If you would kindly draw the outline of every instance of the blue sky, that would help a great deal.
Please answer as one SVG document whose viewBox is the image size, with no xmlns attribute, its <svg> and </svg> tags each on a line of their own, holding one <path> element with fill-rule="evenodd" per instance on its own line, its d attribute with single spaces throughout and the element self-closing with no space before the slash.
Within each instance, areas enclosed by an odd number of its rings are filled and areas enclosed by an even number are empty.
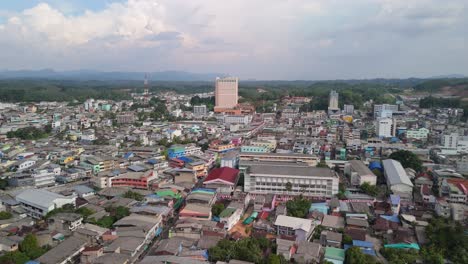
<svg viewBox="0 0 468 264">
<path fill-rule="evenodd" d="M 227 1 L 211 0 L 16 0 L 0 2 L 0 69 L 31 69 L 52 68 L 60 70 L 92 69 L 110 71 L 148 71 L 179 70 L 197 72 L 222 72 L 246 78 L 269 79 L 322 79 L 390 77 L 423 77 L 455 73 L 468 75 L 468 9 L 466 0 L 244 0 Z"/>
</svg>

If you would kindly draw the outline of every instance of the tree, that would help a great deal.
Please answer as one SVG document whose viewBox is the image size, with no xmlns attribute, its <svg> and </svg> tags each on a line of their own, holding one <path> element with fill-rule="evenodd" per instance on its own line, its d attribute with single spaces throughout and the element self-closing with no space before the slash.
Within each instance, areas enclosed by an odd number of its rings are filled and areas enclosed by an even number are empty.
<svg viewBox="0 0 468 264">
<path fill-rule="evenodd" d="M 22 264 L 26 263 L 29 259 L 29 257 L 25 254 L 22 252 L 18 250 L 14 251 L 13 251 L 5 253 L 4 255 L 0 257 L 0 263 L 5 264 Z"/>
<path fill-rule="evenodd" d="M 383 174 L 380 169 L 375 168 L 372 170 L 372 174 L 373 172 L 375 176 L 376 174 L 377 180 L 377 181 L 380 185 L 381 184 L 385 183 L 385 178 Z"/>
<path fill-rule="evenodd" d="M 114 222 L 115 222 L 113 217 L 111 216 L 105 216 L 100 219 L 96 221 L 95 222 L 96 225 L 106 228 L 111 228 Z M 92 222 L 94 222 L 93 220 Z"/>
<path fill-rule="evenodd" d="M 91 215 L 95 213 L 94 211 L 90 209 L 85 207 L 82 207 L 77 209 L 76 208 L 75 213 L 76 213 L 80 214 L 85 220 Z"/>
<path fill-rule="evenodd" d="M 292 190 L 292 183 L 288 181 L 285 185 L 285 188 L 287 192 L 291 192 Z"/>
<path fill-rule="evenodd" d="M 281 264 L 281 259 L 278 255 L 274 254 L 270 254 L 268 259 L 268 263 L 271 264 Z"/>
<path fill-rule="evenodd" d="M 378 192 L 379 191 L 377 186 L 373 185 L 371 185 L 367 182 L 364 182 L 360 187 L 362 191 L 363 191 L 367 194 L 371 196 L 377 196 Z"/>
<path fill-rule="evenodd" d="M 411 152 L 412 151 L 403 150 L 399 150 L 397 151 L 392 153 L 388 158 L 393 159 L 400 162 L 404 168 L 411 168 L 418 172 L 422 171 L 422 162 L 417 155 Z"/>
<path fill-rule="evenodd" d="M 323 160 L 321 160 L 317 165 L 316 167 L 319 168 L 329 168 L 325 161 Z"/>
<path fill-rule="evenodd" d="M 306 218 L 308 214 L 311 204 L 311 202 L 300 195 L 291 200 L 286 203 L 287 211 L 288 215 L 291 216 L 301 218 Z"/>
<path fill-rule="evenodd" d="M 440 256 L 453 262 L 454 263 L 468 263 L 468 251 L 466 250 L 468 247 L 468 236 L 466 236 L 464 227 L 460 223 L 441 218 L 432 218 L 429 225 L 426 228 L 426 233 L 428 244 L 423 249 L 423 258 L 430 259 L 440 259 Z M 431 253 L 437 252 L 437 254 L 428 254 Z M 436 252 L 431 250 L 436 249 Z"/>
<path fill-rule="evenodd" d="M 419 252 L 413 249 L 407 250 L 391 248 L 382 248 L 381 251 L 382 255 L 386 258 L 389 263 L 401 264 L 412 263 L 416 263 L 419 258 Z"/>
<path fill-rule="evenodd" d="M 378 262 L 372 256 L 362 253 L 361 249 L 358 247 L 350 247 L 346 252 L 345 264 L 353 264 L 357 263 L 364 264 L 375 264 Z"/>
<path fill-rule="evenodd" d="M 117 207 L 111 207 L 106 210 L 110 213 L 110 215 L 114 217 L 115 221 L 117 221 L 131 214 L 128 208 L 123 206 L 119 206 Z"/>
<path fill-rule="evenodd" d="M 142 201 L 144 198 L 145 197 L 141 194 L 130 190 L 126 192 L 123 196 L 125 198 L 133 199 L 137 201 Z"/>
<path fill-rule="evenodd" d="M 0 213 L 0 220 L 4 220 L 9 219 L 13 216 L 12 215 L 10 212 L 2 211 Z"/>
<path fill-rule="evenodd" d="M 351 245 L 353 240 L 351 236 L 347 234 L 344 234 L 343 237 L 343 244 Z"/>
<path fill-rule="evenodd" d="M 8 185 L 8 181 L 5 179 L 0 179 L 0 189 L 5 190 Z"/>
<path fill-rule="evenodd" d="M 31 259 L 35 259 L 39 257 L 44 254 L 46 250 L 40 247 L 39 248 L 38 241 L 36 235 L 32 234 L 29 234 L 25 236 L 24 240 L 20 243 L 19 247 L 21 252 L 22 252 L 26 255 Z"/>
<path fill-rule="evenodd" d="M 211 211 L 213 216 L 214 216 L 218 217 L 220 214 L 225 208 L 224 204 L 220 203 L 215 203 L 217 204 L 214 204 Z"/>
</svg>

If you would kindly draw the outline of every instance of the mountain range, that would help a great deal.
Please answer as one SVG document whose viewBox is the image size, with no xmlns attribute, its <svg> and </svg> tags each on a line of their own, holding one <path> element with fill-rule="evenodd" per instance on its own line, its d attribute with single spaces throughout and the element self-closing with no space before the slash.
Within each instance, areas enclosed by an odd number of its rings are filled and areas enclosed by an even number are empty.
<svg viewBox="0 0 468 264">
<path fill-rule="evenodd" d="M 151 72 L 147 73 L 143 72 L 107 72 L 91 70 L 60 71 L 56 71 L 52 69 L 43 69 L 41 70 L 16 70 L 12 71 L 10 70 L 0 71 L 0 79 L 26 79 L 24 78 L 39 79 L 66 80 L 94 80 L 105 81 L 128 80 L 144 80 L 146 75 L 148 76 L 148 80 L 153 81 L 212 81 L 217 77 L 221 77 L 226 76 L 226 74 L 218 73 L 195 73 L 180 71 L 171 71 Z"/>
</svg>

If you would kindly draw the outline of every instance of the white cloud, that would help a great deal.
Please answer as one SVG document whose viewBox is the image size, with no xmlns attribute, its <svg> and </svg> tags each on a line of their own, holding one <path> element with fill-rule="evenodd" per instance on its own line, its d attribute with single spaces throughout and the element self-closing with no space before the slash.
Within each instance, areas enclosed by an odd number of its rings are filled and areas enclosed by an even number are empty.
<svg viewBox="0 0 468 264">
<path fill-rule="evenodd" d="M 394 60 L 401 58 L 393 54 L 386 54 L 398 48 L 403 60 L 423 44 L 429 47 L 443 38 L 450 43 L 459 43 L 466 32 L 465 0 L 447 0 L 442 3 L 438 0 L 355 0 L 351 1 L 329 0 L 239 0 L 230 1 L 210 0 L 128 0 L 120 3 L 111 3 L 99 11 L 86 11 L 78 15 L 67 5 L 57 9 L 46 3 L 42 3 L 18 13 L 0 10 L 5 22 L 0 24 L 0 68 L 57 68 L 61 69 L 94 68 L 110 70 L 161 70 L 170 69 L 200 71 L 224 71 L 249 77 L 268 78 L 326 78 L 327 74 L 337 74 L 351 77 L 366 71 L 373 72 L 377 70 L 373 61 L 362 62 L 362 68 L 357 68 L 349 60 L 350 56 L 370 57 L 383 61 L 387 58 Z M 462 51 L 468 54 L 466 45 L 452 45 L 456 48 L 448 55 L 458 58 L 465 56 L 454 56 Z M 314 76 L 307 76 L 307 69 L 314 69 Z M 337 73 L 331 69 L 336 66 L 343 71 Z M 438 41 L 427 42 L 429 37 Z M 426 71 L 436 71 L 434 66 Z M 398 74 L 398 67 L 393 71 Z"/>
</svg>

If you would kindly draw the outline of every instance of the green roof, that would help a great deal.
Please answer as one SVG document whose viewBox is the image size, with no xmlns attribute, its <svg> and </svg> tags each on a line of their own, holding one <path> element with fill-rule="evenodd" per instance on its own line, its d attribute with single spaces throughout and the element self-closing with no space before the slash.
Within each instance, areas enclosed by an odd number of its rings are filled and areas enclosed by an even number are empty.
<svg viewBox="0 0 468 264">
<path fill-rule="evenodd" d="M 345 256 L 345 250 L 331 247 L 326 247 L 325 252 L 325 258 L 328 258 L 338 260 L 343 260 L 344 262 Z"/>
<path fill-rule="evenodd" d="M 231 216 L 236 210 L 235 208 L 227 208 L 225 209 L 220 213 L 219 217 L 222 218 Z"/>
<path fill-rule="evenodd" d="M 413 249 L 420 250 L 420 248 L 418 244 L 414 243 L 407 243 L 409 244 L 403 243 L 399 243 L 395 244 L 388 244 L 384 245 L 384 248 L 388 248 L 405 249 Z"/>
<path fill-rule="evenodd" d="M 156 194 L 161 197 L 170 196 L 168 197 L 176 198 L 180 197 L 180 195 L 176 193 L 171 190 L 159 190 L 161 191 L 157 191 Z"/>
</svg>

